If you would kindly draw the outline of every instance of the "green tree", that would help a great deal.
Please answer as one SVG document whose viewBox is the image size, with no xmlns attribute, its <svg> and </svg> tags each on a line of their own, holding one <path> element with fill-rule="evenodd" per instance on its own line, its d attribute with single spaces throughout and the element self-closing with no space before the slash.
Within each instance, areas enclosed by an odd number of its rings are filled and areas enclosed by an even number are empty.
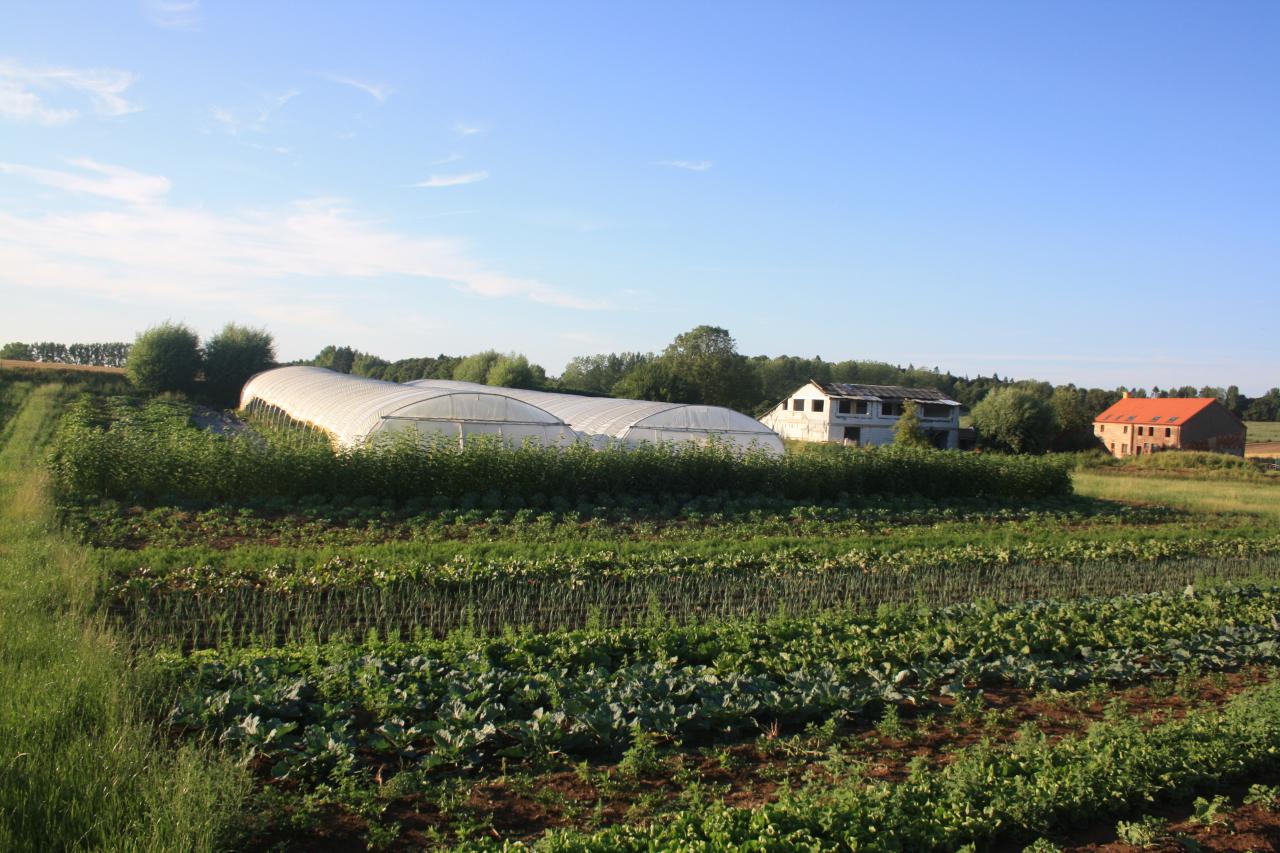
<svg viewBox="0 0 1280 853">
<path fill-rule="evenodd" d="M 1031 391 L 1014 387 L 994 389 L 972 409 L 973 424 L 984 446 L 998 450 L 1017 453 L 1043 453 L 1048 449 L 1056 428 L 1054 412 L 1048 401 Z"/>
<path fill-rule="evenodd" d="M 25 343 L 17 342 L 10 342 L 0 348 L 0 359 L 26 361 L 34 361 L 34 353 L 31 346 Z"/>
<path fill-rule="evenodd" d="M 677 336 L 661 357 L 673 374 L 697 389 L 697 395 L 701 403 L 738 409 L 752 409 L 759 403 L 761 396 L 759 377 L 746 358 L 737 352 L 735 341 L 725 328 L 702 325 Z"/>
<path fill-rule="evenodd" d="M 670 363 L 664 359 L 658 359 L 639 366 L 627 373 L 625 377 L 614 386 L 611 393 L 616 397 L 643 400 L 684 403 L 702 403 L 698 390 L 688 378 L 675 371 Z"/>
<path fill-rule="evenodd" d="M 203 362 L 197 334 L 184 324 L 166 322 L 152 327 L 139 334 L 130 350 L 126 371 L 129 380 L 137 388 L 148 393 L 191 390 Z"/>
<path fill-rule="evenodd" d="M 1057 426 L 1056 434 L 1051 442 L 1054 450 L 1084 450 L 1096 444 L 1092 424 L 1095 413 L 1089 412 L 1087 392 L 1072 385 L 1064 385 L 1055 389 L 1049 399 Z"/>
<path fill-rule="evenodd" d="M 546 381 L 545 371 L 539 365 L 532 365 L 524 355 L 510 354 L 499 356 L 490 366 L 486 374 L 485 383 L 491 386 L 513 388 L 536 389 L 545 385 Z"/>
<path fill-rule="evenodd" d="M 488 350 L 470 355 L 462 359 L 453 370 L 453 380 L 485 384 L 490 370 L 500 357 L 499 352 L 492 350 Z"/>
<path fill-rule="evenodd" d="M 895 428 L 894 439 L 893 443 L 898 446 L 927 448 L 932 446 L 920 422 L 917 404 L 913 401 L 906 401 L 903 405 L 903 409 Z"/>
<path fill-rule="evenodd" d="M 241 390 L 250 377 L 273 366 L 276 356 L 272 335 L 264 329 L 257 329 L 228 322 L 220 332 L 205 343 L 204 374 L 210 396 L 221 404 L 237 405 Z"/>
</svg>

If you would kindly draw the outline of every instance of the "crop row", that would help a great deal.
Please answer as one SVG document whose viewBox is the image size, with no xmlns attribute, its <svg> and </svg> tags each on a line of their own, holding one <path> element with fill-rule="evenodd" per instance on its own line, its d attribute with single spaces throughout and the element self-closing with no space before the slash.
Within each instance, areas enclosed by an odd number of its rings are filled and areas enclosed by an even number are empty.
<svg viewBox="0 0 1280 853">
<path fill-rule="evenodd" d="M 1131 595 L 1071 602 L 1030 602 L 1012 606 L 969 604 L 939 609 L 903 609 L 860 618 L 775 619 L 763 625 L 730 622 L 698 626 L 511 635 L 496 640 L 455 637 L 440 641 L 229 650 L 157 658 L 176 681 L 187 685 L 170 715 L 171 724 L 245 749 L 273 767 L 273 774 L 312 782 L 372 764 L 422 768 L 472 766 L 497 760 L 618 753 L 638 731 L 658 732 L 687 745 L 747 736 L 775 726 L 792 727 L 816 720 L 849 718 L 889 702 L 914 702 L 940 694 L 961 694 L 975 685 L 1002 684 L 1031 688 L 1139 680 L 1192 667 L 1218 670 L 1256 663 L 1280 663 L 1280 587 L 1244 587 L 1194 593 Z"/>
<path fill-rule="evenodd" d="M 565 510 L 443 509 L 385 506 L 394 503 L 357 500 L 346 504 L 278 511 L 230 506 L 202 509 L 129 507 L 112 500 L 90 505 L 73 503 L 62 506 L 64 522 L 89 545 L 108 548 L 177 547 L 218 542 L 237 545 L 254 542 L 273 542 L 283 545 L 353 545 L 395 540 L 432 541 L 568 541 L 604 536 L 670 540 L 710 536 L 736 540 L 778 535 L 832 537 L 910 527 L 1009 524 L 1038 528 L 1072 525 L 1135 526 L 1172 523 L 1190 524 L 1185 514 L 1162 507 L 1139 507 L 1073 498 L 1055 498 L 1020 507 L 992 506 L 980 501 L 898 501 L 896 506 L 798 504 L 792 501 L 723 501 L 711 498 L 649 508 L 626 508 L 626 496 L 599 496 L 600 501 Z M 744 509 L 744 503 L 767 505 Z"/>
<path fill-rule="evenodd" d="M 338 452 L 319 441 L 286 441 L 274 433 L 215 434 L 189 425 L 189 408 L 163 400 L 137 406 L 118 400 L 84 400 L 67 414 L 53 446 L 52 463 L 55 484 L 62 495 L 77 498 L 101 497 L 158 502 L 205 501 L 217 503 L 276 497 L 335 496 L 459 501 L 464 495 L 492 492 L 505 501 L 517 497 L 531 504 L 559 498 L 575 502 L 583 495 L 700 495 L 769 493 L 789 500 L 844 501 L 855 495 L 917 495 L 931 499 L 973 497 L 1024 500 L 1071 494 L 1071 480 L 1065 464 L 1055 459 L 896 448 L 856 451 L 830 455 L 749 453 L 741 456 L 725 445 L 669 445 L 597 451 L 578 445 L 565 449 L 535 447 L 509 448 L 499 442 L 470 441 L 465 445 L 402 433 L 396 439 Z"/>
<path fill-rule="evenodd" d="M 460 849 L 513 851 L 533 846 L 548 853 L 592 853 L 596 851 L 795 851 L 915 851 L 954 850 L 997 842 L 1031 841 L 1058 830 L 1124 815 L 1154 800 L 1189 796 L 1209 785 L 1276 772 L 1280 750 L 1280 686 L 1274 683 L 1239 694 L 1224 707 L 1199 709 L 1171 722 L 1151 718 L 1111 719 L 1093 724 L 1085 735 L 1054 740 L 1031 730 L 1005 748 L 982 743 L 962 750 L 942 768 L 917 763 L 902 782 L 864 781 L 800 788 L 754 810 L 713 804 L 670 815 L 646 825 L 623 825 L 591 834 L 555 831 L 536 843 L 477 841 Z"/>
</svg>

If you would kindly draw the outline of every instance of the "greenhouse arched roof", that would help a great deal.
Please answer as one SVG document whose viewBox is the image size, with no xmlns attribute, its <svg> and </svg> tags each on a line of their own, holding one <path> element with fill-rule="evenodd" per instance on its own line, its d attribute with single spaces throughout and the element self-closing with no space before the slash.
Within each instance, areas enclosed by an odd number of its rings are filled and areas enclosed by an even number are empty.
<svg viewBox="0 0 1280 853">
<path fill-rule="evenodd" d="M 317 367 L 293 366 L 270 369 L 251 378 L 242 392 L 241 408 L 265 405 L 280 410 L 294 420 L 325 431 L 339 446 L 350 447 L 366 443 L 375 433 L 413 428 L 424 434 L 469 435 L 496 435 L 517 443 L 530 437 L 551 445 L 577 440 L 577 435 L 561 418 L 509 393 L 506 389 L 478 386 L 465 388 L 420 387 L 352 376 Z"/>
<path fill-rule="evenodd" d="M 754 446 L 770 452 L 782 453 L 784 448 L 778 435 L 758 421 L 746 415 L 723 407 L 598 397 L 520 389 L 502 388 L 503 392 L 558 417 L 578 433 L 598 444 L 610 440 L 618 440 L 627 444 L 692 441 L 700 441 L 713 437 L 747 448 Z M 479 390 L 493 387 L 473 383 L 448 380 L 420 380 L 407 384 L 414 387 L 465 390 Z"/>
</svg>

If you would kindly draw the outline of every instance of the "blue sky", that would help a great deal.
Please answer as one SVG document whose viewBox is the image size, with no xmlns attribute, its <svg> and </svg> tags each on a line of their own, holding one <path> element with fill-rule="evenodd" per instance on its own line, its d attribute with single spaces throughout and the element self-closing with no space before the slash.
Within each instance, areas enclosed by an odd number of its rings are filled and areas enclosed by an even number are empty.
<svg viewBox="0 0 1280 853">
<path fill-rule="evenodd" d="M 659 348 L 701 322 L 729 327 L 743 352 L 869 359 L 1104 386 L 1238 383 L 1247 394 L 1280 384 L 1280 5 L 1272 3 L 409 3 L 9 2 L 0 42 L 0 340 L 123 340 L 158 320 L 184 320 L 206 334 L 230 319 L 271 328 L 284 358 L 306 357 L 333 341 L 393 358 L 488 349 L 523 351 L 555 373 L 575 354 Z"/>
</svg>

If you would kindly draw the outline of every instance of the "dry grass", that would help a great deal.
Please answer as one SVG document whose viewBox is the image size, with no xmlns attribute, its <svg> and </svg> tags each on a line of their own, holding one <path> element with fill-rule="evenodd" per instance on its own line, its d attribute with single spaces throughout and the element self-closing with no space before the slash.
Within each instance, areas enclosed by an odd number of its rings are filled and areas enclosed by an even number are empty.
<svg viewBox="0 0 1280 853">
<path fill-rule="evenodd" d="M 37 362 L 0 359 L 0 368 L 42 370 L 60 370 L 80 372 L 93 372 L 123 375 L 125 372 L 124 368 L 87 365 L 78 365 L 48 362 Z"/>
</svg>

